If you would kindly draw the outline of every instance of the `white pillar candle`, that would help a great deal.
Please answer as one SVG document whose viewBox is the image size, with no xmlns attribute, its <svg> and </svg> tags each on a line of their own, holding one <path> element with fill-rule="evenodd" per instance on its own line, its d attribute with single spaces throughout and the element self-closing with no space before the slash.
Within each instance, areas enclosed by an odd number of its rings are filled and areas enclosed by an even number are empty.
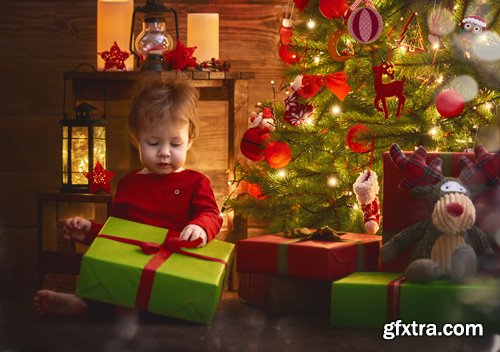
<svg viewBox="0 0 500 352">
<path fill-rule="evenodd" d="M 199 14 L 188 14 L 187 19 L 187 47 L 197 47 L 194 54 L 198 62 L 210 60 L 213 58 L 219 59 L 219 14 L 207 13 L 203 13 Z"/>
<path fill-rule="evenodd" d="M 105 62 L 98 53 L 111 50 L 115 40 L 121 51 L 125 51 L 130 52 L 129 48 L 129 44 L 131 25 L 134 6 L 133 0 L 98 0 L 97 13 L 97 65 L 98 70 L 103 70 Z M 134 67 L 133 55 L 131 54 L 125 61 L 127 71 L 132 71 Z"/>
</svg>

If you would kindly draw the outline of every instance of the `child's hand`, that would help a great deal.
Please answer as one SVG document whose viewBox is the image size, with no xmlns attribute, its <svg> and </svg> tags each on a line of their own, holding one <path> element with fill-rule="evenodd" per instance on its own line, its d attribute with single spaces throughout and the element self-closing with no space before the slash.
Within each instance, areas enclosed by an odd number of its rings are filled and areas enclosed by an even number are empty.
<svg viewBox="0 0 500 352">
<path fill-rule="evenodd" d="M 90 221 L 80 217 L 75 217 L 66 220 L 63 227 L 63 235 L 65 239 L 71 240 L 71 239 L 76 241 L 81 242 L 85 240 L 88 234 L 91 227 L 91 223 Z"/>
<path fill-rule="evenodd" d="M 193 224 L 188 224 L 182 231 L 179 237 L 183 240 L 189 241 L 193 241 L 199 238 L 203 240 L 201 244 L 197 247 L 202 247 L 206 245 L 207 241 L 207 235 L 205 230 L 201 227 L 197 225 Z"/>
</svg>

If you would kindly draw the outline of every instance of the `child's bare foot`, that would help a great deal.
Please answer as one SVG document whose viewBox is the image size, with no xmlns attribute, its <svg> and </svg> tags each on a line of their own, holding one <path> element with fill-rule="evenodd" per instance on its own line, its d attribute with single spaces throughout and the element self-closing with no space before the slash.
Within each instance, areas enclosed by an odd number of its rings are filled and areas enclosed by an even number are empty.
<svg viewBox="0 0 500 352">
<path fill-rule="evenodd" d="M 80 315 L 87 311 L 88 307 L 87 303 L 82 299 L 74 294 L 57 292 L 49 290 L 39 290 L 34 297 L 34 307 L 41 315 L 58 316 L 65 316 Z"/>
</svg>

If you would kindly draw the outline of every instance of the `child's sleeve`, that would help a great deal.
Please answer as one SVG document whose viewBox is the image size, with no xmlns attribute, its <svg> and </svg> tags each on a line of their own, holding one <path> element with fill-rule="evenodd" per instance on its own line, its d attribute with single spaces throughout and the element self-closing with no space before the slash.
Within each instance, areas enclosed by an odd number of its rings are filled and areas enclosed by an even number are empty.
<svg viewBox="0 0 500 352">
<path fill-rule="evenodd" d="M 210 185 L 210 181 L 206 177 L 202 177 L 195 183 L 194 190 L 192 197 L 192 206 L 195 214 L 193 220 L 189 221 L 189 224 L 195 224 L 203 228 L 206 232 L 208 241 L 212 240 L 220 230 L 223 220 L 221 215 L 212 189 Z"/>
<path fill-rule="evenodd" d="M 91 222 L 91 226 L 89 231 L 84 240 L 80 242 L 86 245 L 90 245 L 97 236 L 103 226 L 104 225 L 96 223 L 92 221 Z"/>
</svg>

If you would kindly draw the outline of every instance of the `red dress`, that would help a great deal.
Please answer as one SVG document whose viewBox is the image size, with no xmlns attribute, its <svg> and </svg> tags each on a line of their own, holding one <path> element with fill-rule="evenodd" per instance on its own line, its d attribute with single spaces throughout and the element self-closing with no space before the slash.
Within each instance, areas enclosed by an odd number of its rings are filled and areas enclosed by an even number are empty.
<svg viewBox="0 0 500 352">
<path fill-rule="evenodd" d="M 222 220 L 209 179 L 201 173 L 193 170 L 184 170 L 180 172 L 164 175 L 131 173 L 123 177 L 118 185 L 112 208 L 111 215 L 119 218 L 174 230 L 181 232 L 184 227 L 189 224 L 197 224 L 206 231 L 208 241 L 212 240 L 219 231 L 222 225 Z M 93 223 L 90 231 L 89 238 L 84 242 L 89 243 L 95 238 L 103 225 Z"/>
</svg>

